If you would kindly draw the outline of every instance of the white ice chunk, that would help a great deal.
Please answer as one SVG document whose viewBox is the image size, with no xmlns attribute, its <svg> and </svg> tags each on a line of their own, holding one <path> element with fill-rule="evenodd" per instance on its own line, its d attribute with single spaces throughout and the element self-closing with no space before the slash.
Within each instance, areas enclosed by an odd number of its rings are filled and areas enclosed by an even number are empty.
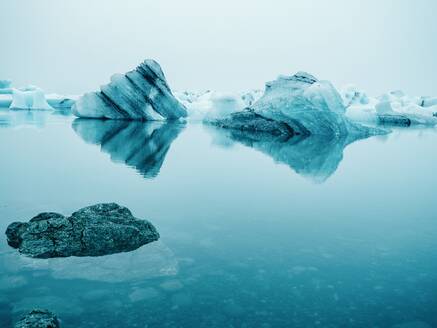
<svg viewBox="0 0 437 328">
<path fill-rule="evenodd" d="M 187 91 L 181 92 L 176 92 L 175 95 L 182 104 L 187 108 L 188 116 L 189 120 L 197 120 L 222 118 L 230 114 L 241 110 L 251 105 L 260 98 L 262 94 L 262 90 L 254 90 L 238 93 L 227 93 L 214 91 L 214 92 L 208 90 L 201 92 L 191 92 Z"/>
<path fill-rule="evenodd" d="M 437 125 L 437 98 L 410 96 L 401 90 L 397 90 L 386 93 L 376 98 L 368 97 L 366 93 L 353 86 L 347 86 L 342 88 L 342 95 L 343 101 L 347 109 L 346 116 L 354 121 L 365 123 L 377 123 L 381 117 L 391 116 L 401 118 L 408 121 L 413 125 Z M 402 121 L 397 119 L 393 121 Z"/>
<path fill-rule="evenodd" d="M 10 106 L 11 109 L 18 109 L 39 110 L 51 110 L 53 109 L 47 102 L 44 94 L 42 90 L 36 87 L 31 86 L 26 88 L 23 90 L 13 89 L 12 98 L 12 102 Z"/>
</svg>

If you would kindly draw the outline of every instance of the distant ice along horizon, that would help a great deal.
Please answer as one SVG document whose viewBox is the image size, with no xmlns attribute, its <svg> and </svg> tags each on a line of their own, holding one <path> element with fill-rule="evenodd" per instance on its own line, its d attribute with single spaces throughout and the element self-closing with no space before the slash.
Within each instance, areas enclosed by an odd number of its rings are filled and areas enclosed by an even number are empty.
<svg viewBox="0 0 437 328">
<path fill-rule="evenodd" d="M 416 95 L 434 95 L 437 82 L 436 46 L 432 41 L 437 22 L 432 15 L 437 10 L 437 3 L 431 0 L 407 1 L 382 1 L 371 0 L 366 2 L 339 0 L 329 1 L 294 1 L 278 0 L 271 4 L 261 1 L 237 1 L 225 0 L 203 3 L 193 0 L 177 3 L 167 0 L 157 2 L 132 0 L 128 4 L 110 0 L 103 7 L 100 1 L 91 2 L 83 0 L 68 2 L 45 0 L 34 2 L 19 0 L 0 4 L 0 30 L 9 32 L 2 35 L 2 40 L 7 49 L 0 52 L 0 78 L 13 80 L 15 85 L 35 84 L 48 92 L 63 94 L 82 94 L 106 83 L 113 73 L 129 71 L 146 58 L 153 58 L 160 63 L 173 90 L 203 90 L 207 89 L 230 92 L 264 88 L 264 81 L 274 80 L 279 74 L 290 74 L 302 70 L 310 72 L 322 79 L 331 80 L 337 88 L 352 82 L 374 96 L 397 89 Z"/>
</svg>

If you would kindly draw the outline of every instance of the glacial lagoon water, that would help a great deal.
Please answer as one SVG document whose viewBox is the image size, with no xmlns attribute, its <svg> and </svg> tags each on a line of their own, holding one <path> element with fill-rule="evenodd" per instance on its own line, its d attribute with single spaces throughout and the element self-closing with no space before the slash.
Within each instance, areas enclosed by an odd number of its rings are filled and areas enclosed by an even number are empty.
<svg viewBox="0 0 437 328">
<path fill-rule="evenodd" d="M 26 221 L 39 212 L 52 211 L 68 214 L 81 207 L 101 202 L 116 202 L 131 209 L 136 217 L 149 219 L 162 235 L 160 241 L 142 247 L 136 251 L 108 256 L 41 260 L 23 257 L 7 245 L 5 235 L 0 233 L 0 327 L 8 327 L 25 312 L 36 307 L 48 308 L 59 316 L 63 327 L 411 327 L 437 327 L 437 210 L 435 198 L 437 193 L 436 155 L 437 131 L 430 129 L 400 129 L 387 136 L 370 138 L 347 145 L 318 139 L 274 141 L 232 134 L 199 124 L 151 123 L 147 124 L 105 121 L 77 120 L 65 113 L 10 111 L 0 109 L 0 229 L 2 233 L 12 221 Z"/>
</svg>

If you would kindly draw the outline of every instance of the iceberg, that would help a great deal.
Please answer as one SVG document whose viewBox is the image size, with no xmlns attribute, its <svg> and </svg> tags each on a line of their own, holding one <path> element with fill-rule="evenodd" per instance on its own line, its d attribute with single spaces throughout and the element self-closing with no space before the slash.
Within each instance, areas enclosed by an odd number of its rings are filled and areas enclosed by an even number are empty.
<svg viewBox="0 0 437 328">
<path fill-rule="evenodd" d="M 341 97 L 332 84 L 328 81 L 319 81 L 313 76 L 305 72 L 299 72 L 292 76 L 280 76 L 274 81 L 267 83 L 264 95 L 250 107 L 258 114 L 266 118 L 285 123 L 290 126 L 292 130 L 300 134 L 310 135 L 309 134 L 334 136 L 352 133 L 362 133 L 367 134 L 372 131 L 365 127 L 355 124 L 345 117 L 345 109 Z"/>
<path fill-rule="evenodd" d="M 116 74 L 112 76 L 109 84 L 101 86 L 100 91 L 87 93 L 78 99 L 72 107 L 72 111 L 76 116 L 84 118 L 115 119 L 124 120 L 140 120 L 145 121 L 151 120 L 178 119 L 187 116 L 186 109 L 173 95 L 168 85 L 160 66 L 156 61 L 150 60 L 146 60 L 135 69 L 125 74 Z"/>
<path fill-rule="evenodd" d="M 225 118 L 212 120 L 207 119 L 205 122 L 221 127 L 234 129 L 259 131 L 277 134 L 323 135 L 328 137 L 352 134 L 358 138 L 387 133 L 379 129 L 364 126 L 348 119 L 345 115 L 346 109 L 339 93 L 329 81 L 320 81 L 310 74 L 303 72 L 299 72 L 292 76 L 280 76 L 274 81 L 266 83 L 265 91 L 262 97 L 240 113 L 234 113 Z"/>
<path fill-rule="evenodd" d="M 34 86 L 30 86 L 23 89 L 12 89 L 12 102 L 9 107 L 11 109 L 42 110 L 54 110 L 47 102 L 44 93 L 40 88 Z"/>
<path fill-rule="evenodd" d="M 92 144 L 100 145 L 102 152 L 110 154 L 112 161 L 123 163 L 136 169 L 144 178 L 153 178 L 158 175 L 163 164 L 168 151 L 172 143 L 183 129 L 185 125 L 179 122 L 136 122 L 109 120 L 83 119 L 76 119 L 72 125 L 74 131 L 86 142 Z"/>
<path fill-rule="evenodd" d="M 353 86 L 342 87 L 342 96 L 344 104 L 346 108 L 346 116 L 350 119 L 356 122 L 398 126 L 420 125 L 433 126 L 437 125 L 437 98 L 429 97 L 415 97 L 406 95 L 403 91 L 398 90 L 389 92 L 377 97 L 370 97 L 363 91 Z"/>
</svg>

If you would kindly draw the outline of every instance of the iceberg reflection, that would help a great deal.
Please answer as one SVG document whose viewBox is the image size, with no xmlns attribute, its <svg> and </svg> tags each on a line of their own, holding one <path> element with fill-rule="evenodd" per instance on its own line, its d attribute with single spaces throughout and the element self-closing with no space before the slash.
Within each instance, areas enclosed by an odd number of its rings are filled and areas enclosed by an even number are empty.
<svg viewBox="0 0 437 328">
<path fill-rule="evenodd" d="M 244 145 L 255 149 L 271 157 L 275 162 L 287 165 L 298 174 L 304 177 L 308 178 L 317 183 L 323 183 L 336 171 L 343 158 L 343 151 L 347 145 L 359 139 L 352 135 L 332 136 L 312 135 L 276 136 L 266 133 L 244 131 L 233 129 L 224 129 L 209 127 L 207 129 L 214 134 L 214 139 L 220 140 L 219 144 L 223 144 L 226 138 L 234 142 L 238 142 Z"/>
<path fill-rule="evenodd" d="M 39 128 L 43 128 L 45 126 L 50 114 L 46 111 L 40 111 L 18 110 L 11 110 L 3 108 L 0 108 L 0 128 L 18 127 L 25 126 L 34 126 Z"/>
<path fill-rule="evenodd" d="M 100 145 L 102 151 L 109 154 L 112 161 L 125 163 L 127 165 L 134 168 L 146 178 L 153 178 L 157 176 L 164 161 L 171 144 L 177 137 L 184 127 L 184 124 L 177 122 L 142 122 L 107 120 L 84 119 L 77 119 L 73 121 L 72 126 L 74 130 L 85 142 L 93 144 Z"/>
</svg>

